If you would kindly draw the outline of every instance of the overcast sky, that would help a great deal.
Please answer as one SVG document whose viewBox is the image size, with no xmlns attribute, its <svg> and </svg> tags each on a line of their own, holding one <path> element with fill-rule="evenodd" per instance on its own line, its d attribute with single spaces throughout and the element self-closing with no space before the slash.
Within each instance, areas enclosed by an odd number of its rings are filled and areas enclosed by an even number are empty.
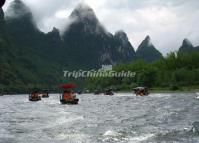
<svg viewBox="0 0 199 143">
<path fill-rule="evenodd" d="M 153 43 L 158 50 L 165 54 L 171 51 L 176 51 L 180 46 L 184 38 L 188 38 L 195 46 L 199 44 L 199 0 L 132 0 L 22 0 L 30 7 L 34 15 L 37 24 L 40 29 L 45 32 L 51 31 L 53 27 L 57 27 L 61 29 L 66 24 L 68 20 L 67 18 L 78 3 L 85 3 L 91 7 L 95 12 L 100 22 L 104 25 L 107 30 L 114 34 L 117 30 L 124 30 L 128 35 L 129 39 L 136 50 L 140 42 L 147 36 L 145 35 L 150 35 Z M 9 3 L 13 0 L 7 0 L 4 10 L 8 7 Z"/>
</svg>

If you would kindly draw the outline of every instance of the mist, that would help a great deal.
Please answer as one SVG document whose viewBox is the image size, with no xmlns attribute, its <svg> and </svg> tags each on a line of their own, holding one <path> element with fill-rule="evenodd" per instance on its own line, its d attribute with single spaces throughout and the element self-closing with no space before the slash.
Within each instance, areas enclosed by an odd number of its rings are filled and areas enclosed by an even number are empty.
<svg viewBox="0 0 199 143">
<path fill-rule="evenodd" d="M 180 46 L 184 38 L 188 38 L 194 46 L 199 45 L 199 32 L 198 28 L 199 22 L 199 11 L 198 9 L 199 5 L 199 1 L 195 0 L 188 0 L 190 1 L 182 0 L 167 0 L 163 1 L 155 0 L 103 0 L 99 1 L 95 0 L 42 0 L 21 0 L 31 9 L 34 18 L 39 29 L 45 33 L 51 31 L 55 27 L 62 31 L 72 22 L 69 18 L 70 14 L 77 5 L 82 2 L 87 4 L 94 10 L 97 17 L 107 30 L 114 34 L 117 30 L 123 30 L 127 33 L 128 37 L 135 49 L 136 49 L 141 42 L 146 36 L 146 35 L 150 35 L 153 45 L 165 55 L 167 53 L 171 51 L 176 51 Z M 3 8 L 5 12 L 9 5 L 12 0 L 7 0 L 5 5 Z"/>
</svg>

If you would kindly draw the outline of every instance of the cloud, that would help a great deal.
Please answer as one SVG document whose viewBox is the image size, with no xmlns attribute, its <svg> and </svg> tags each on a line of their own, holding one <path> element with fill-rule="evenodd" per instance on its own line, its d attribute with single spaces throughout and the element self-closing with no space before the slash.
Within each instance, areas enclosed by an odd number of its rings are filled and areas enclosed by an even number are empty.
<svg viewBox="0 0 199 143">
<path fill-rule="evenodd" d="M 101 23 L 105 26 L 107 30 L 113 33 L 117 31 L 122 29 L 127 33 L 130 40 L 133 46 L 137 48 L 140 43 L 145 37 L 146 35 L 150 35 L 153 43 L 156 47 L 159 50 L 165 54 L 171 51 L 176 51 L 180 46 L 184 38 L 188 38 L 192 41 L 194 45 L 199 45 L 199 32 L 198 28 L 199 23 L 198 19 L 199 19 L 199 0 L 167 0 L 163 1 L 157 0 L 55 0 L 23 0 L 32 10 L 38 26 L 42 31 L 46 32 L 50 31 L 53 27 L 57 27 L 63 29 L 65 23 L 70 23 L 68 17 L 72 11 L 78 3 L 83 2 L 87 4 L 93 8 L 95 12 Z M 11 0 L 7 0 L 6 4 L 4 7 L 5 10 L 9 4 Z"/>
</svg>

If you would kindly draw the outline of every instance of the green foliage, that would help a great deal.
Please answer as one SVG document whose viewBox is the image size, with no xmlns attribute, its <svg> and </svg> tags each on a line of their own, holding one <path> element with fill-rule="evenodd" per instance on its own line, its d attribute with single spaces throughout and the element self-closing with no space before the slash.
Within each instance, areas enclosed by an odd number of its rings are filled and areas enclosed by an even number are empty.
<svg viewBox="0 0 199 143">
<path fill-rule="evenodd" d="M 114 66 L 114 70 L 117 71 L 129 71 L 136 72 L 136 77 L 134 78 L 119 78 L 115 79 L 115 82 L 112 82 L 113 79 L 106 78 L 100 79 L 100 83 L 98 79 L 92 79 L 92 85 L 94 88 L 96 83 L 99 87 L 102 84 L 107 83 L 105 84 L 107 87 L 112 86 L 117 86 L 119 89 L 124 90 L 130 90 L 135 87 L 138 86 L 146 86 L 152 88 L 165 88 L 171 90 L 181 90 L 181 87 L 195 86 L 199 85 L 199 52 L 194 51 L 194 52 L 185 53 L 181 52 L 177 53 L 171 53 L 167 55 L 167 57 L 161 59 L 150 63 L 140 60 L 134 61 L 128 64 L 121 64 Z"/>
</svg>

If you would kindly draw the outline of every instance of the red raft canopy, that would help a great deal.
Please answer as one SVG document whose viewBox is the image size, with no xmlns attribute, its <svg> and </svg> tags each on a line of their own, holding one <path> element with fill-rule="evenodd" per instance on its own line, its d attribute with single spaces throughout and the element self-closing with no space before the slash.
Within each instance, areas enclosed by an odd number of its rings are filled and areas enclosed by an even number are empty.
<svg viewBox="0 0 199 143">
<path fill-rule="evenodd" d="M 68 89 L 74 88 L 78 87 L 74 84 L 62 84 L 58 86 L 60 87 L 58 88 Z"/>
</svg>

